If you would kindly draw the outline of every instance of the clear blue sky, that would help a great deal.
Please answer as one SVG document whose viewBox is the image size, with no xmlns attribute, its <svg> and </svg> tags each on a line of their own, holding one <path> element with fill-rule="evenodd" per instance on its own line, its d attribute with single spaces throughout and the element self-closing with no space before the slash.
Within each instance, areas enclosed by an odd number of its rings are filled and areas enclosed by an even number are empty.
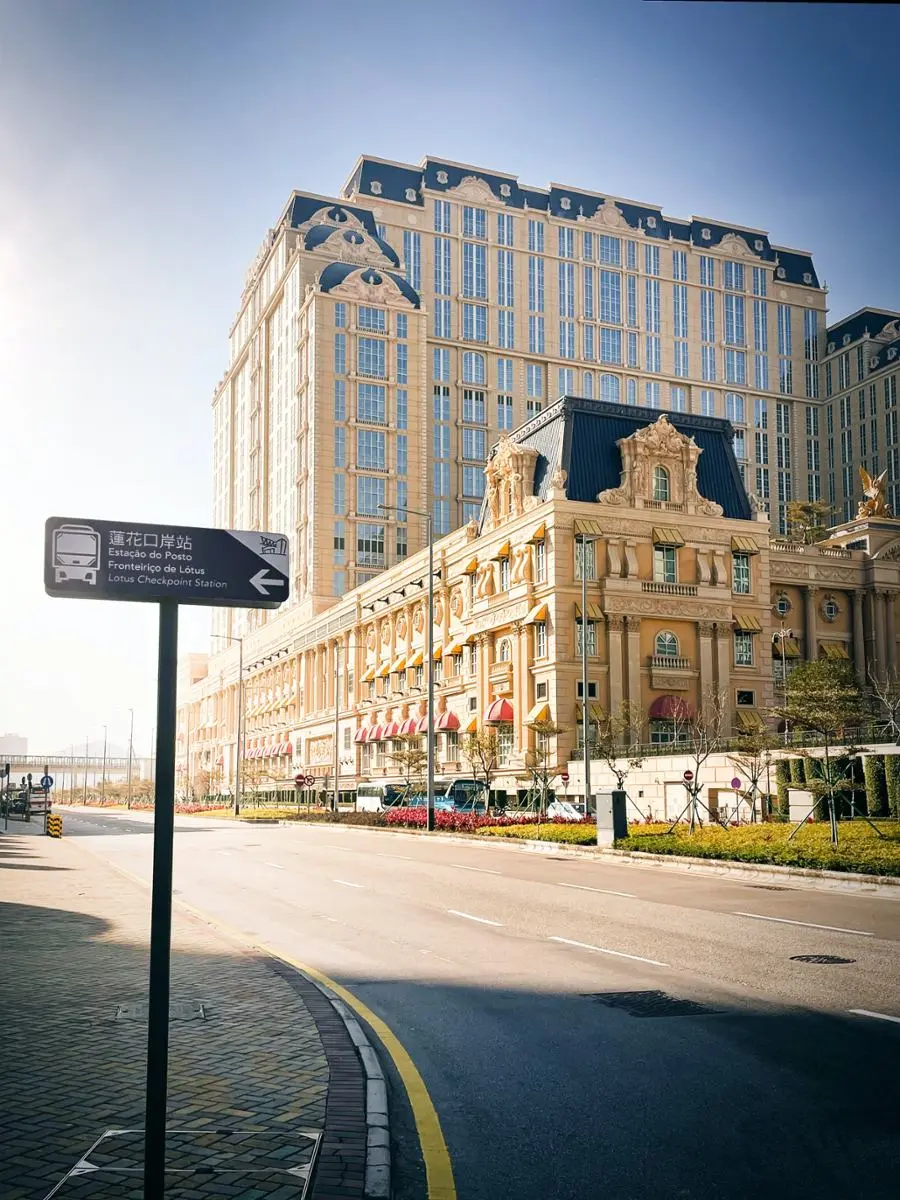
<svg viewBox="0 0 900 1200">
<path fill-rule="evenodd" d="M 894 149 L 896 52 L 900 13 L 885 7 L 566 2 L 529 7 L 509 0 L 316 4 L 292 0 L 0 0 L 0 412 L 2 416 L 3 643 L 0 730 L 26 733 L 38 752 L 101 736 L 104 722 L 119 745 L 126 741 L 129 706 L 136 709 L 136 741 L 148 745 L 155 700 L 155 608 L 48 599 L 41 588 L 42 526 L 47 514 L 206 523 L 211 512 L 210 397 L 226 363 L 226 340 L 247 265 L 293 187 L 333 194 L 361 152 L 413 162 L 427 153 L 505 170 L 536 186 L 553 180 L 661 204 L 672 216 L 707 215 L 767 229 L 776 243 L 812 250 L 835 319 L 863 305 L 900 305 L 900 248 L 893 225 L 899 170 Z M 205 648 L 206 614 L 184 610 L 182 648 Z"/>
</svg>

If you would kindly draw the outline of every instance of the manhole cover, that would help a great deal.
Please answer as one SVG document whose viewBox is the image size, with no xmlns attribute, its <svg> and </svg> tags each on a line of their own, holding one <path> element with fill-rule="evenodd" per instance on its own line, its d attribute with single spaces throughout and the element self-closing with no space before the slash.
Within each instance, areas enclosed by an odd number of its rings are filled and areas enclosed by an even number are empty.
<svg viewBox="0 0 900 1200">
<path fill-rule="evenodd" d="M 203 1001 L 171 1001 L 169 1011 L 169 1021 L 207 1020 L 208 1015 L 207 1003 Z M 125 1005 L 118 1005 L 116 1011 L 116 1020 L 148 1021 L 148 1002 L 142 1001 Z"/>
<path fill-rule="evenodd" d="M 594 993 L 584 994 L 585 998 L 601 1003 L 609 1007 L 621 1009 L 636 1017 L 656 1017 L 702 1015 L 712 1014 L 716 1011 L 694 1001 L 673 997 L 662 991 L 628 991 L 624 992 Z"/>
<path fill-rule="evenodd" d="M 824 954 L 808 954 L 804 955 L 791 956 L 791 961 L 815 964 L 834 965 L 838 965 L 851 964 L 857 962 L 854 959 Z"/>
</svg>

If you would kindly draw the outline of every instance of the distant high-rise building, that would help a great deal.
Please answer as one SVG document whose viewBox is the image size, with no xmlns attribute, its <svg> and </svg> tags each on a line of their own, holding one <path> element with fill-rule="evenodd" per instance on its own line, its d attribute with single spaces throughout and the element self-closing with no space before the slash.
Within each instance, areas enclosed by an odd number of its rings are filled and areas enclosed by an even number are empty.
<svg viewBox="0 0 900 1200">
<path fill-rule="evenodd" d="M 28 752 L 28 741 L 27 737 L 12 733 L 6 733 L 0 736 L 0 760 L 4 760 L 15 757 L 26 756 Z"/>
<path fill-rule="evenodd" d="M 772 513 L 773 530 L 785 534 L 787 501 L 822 496 L 820 357 L 824 351 L 826 297 L 808 253 L 775 246 L 766 232 L 705 218 L 675 219 L 658 207 L 558 184 L 542 189 L 522 186 L 512 175 L 430 158 L 415 166 L 362 156 L 338 198 L 295 192 L 266 237 L 249 271 L 231 336 L 230 362 L 214 396 L 214 520 L 218 526 L 275 529 L 290 534 L 292 555 L 292 607 L 301 621 L 425 544 L 425 523 L 412 510 L 428 512 L 438 536 L 479 517 L 484 488 L 483 463 L 500 434 L 521 425 L 562 394 L 730 419 L 744 486 Z M 215 633 L 235 635 L 273 617 L 233 610 L 216 614 Z"/>
</svg>

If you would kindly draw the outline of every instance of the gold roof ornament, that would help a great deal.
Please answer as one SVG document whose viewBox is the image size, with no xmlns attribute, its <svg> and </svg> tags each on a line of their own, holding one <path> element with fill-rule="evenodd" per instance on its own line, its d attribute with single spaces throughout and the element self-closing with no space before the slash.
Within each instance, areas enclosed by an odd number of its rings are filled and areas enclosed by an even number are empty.
<svg viewBox="0 0 900 1200">
<path fill-rule="evenodd" d="M 857 518 L 872 517 L 893 517 L 892 511 L 886 500 L 886 470 L 877 476 L 872 476 L 862 465 L 859 470 L 865 499 L 859 502 Z"/>
</svg>

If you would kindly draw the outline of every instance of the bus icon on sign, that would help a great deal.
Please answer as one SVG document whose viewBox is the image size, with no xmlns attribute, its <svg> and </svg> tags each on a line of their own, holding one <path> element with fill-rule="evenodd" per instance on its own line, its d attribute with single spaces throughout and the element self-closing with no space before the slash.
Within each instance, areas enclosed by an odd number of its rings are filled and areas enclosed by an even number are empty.
<svg viewBox="0 0 900 1200">
<path fill-rule="evenodd" d="M 97 573 L 100 567 L 101 537 L 99 533 L 89 526 L 68 524 L 58 527 L 53 534 L 52 563 L 57 583 L 65 581 L 80 581 L 95 585 L 97 581 Z"/>
</svg>

